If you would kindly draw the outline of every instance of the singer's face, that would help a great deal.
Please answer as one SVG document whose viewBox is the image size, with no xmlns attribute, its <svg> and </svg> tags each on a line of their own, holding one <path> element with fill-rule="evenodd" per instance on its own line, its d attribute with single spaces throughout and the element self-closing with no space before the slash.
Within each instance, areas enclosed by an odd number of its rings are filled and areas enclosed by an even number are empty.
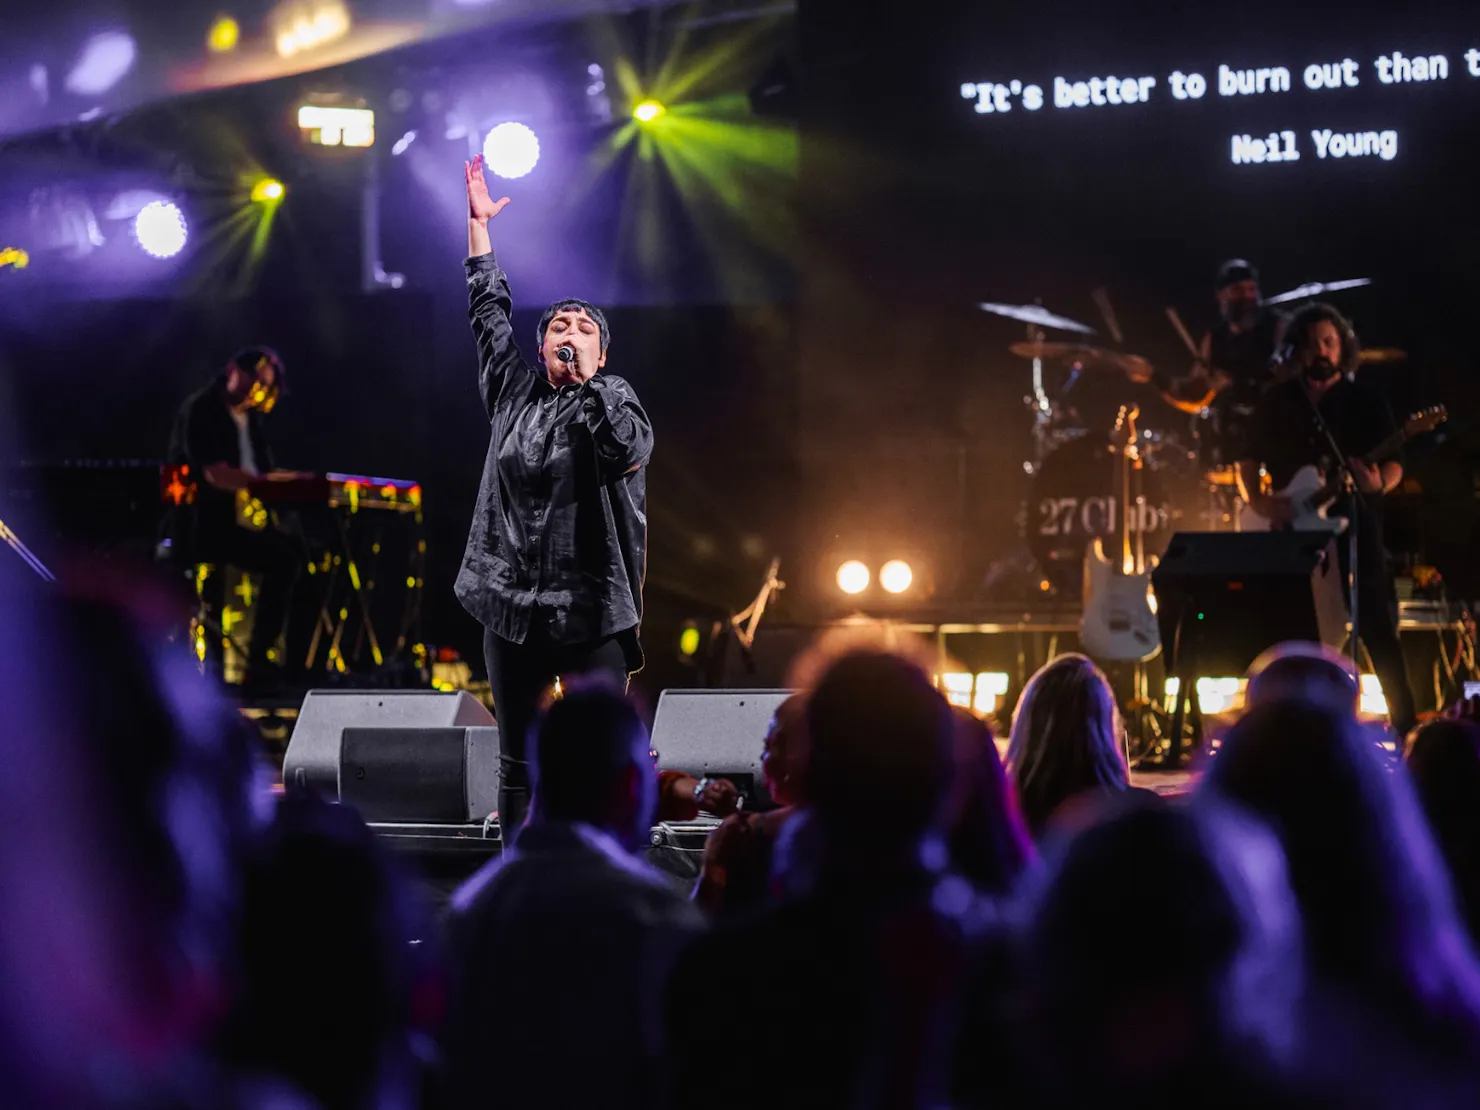
<svg viewBox="0 0 1480 1110">
<path fill-rule="evenodd" d="M 1342 359 L 1342 346 L 1340 333 L 1333 323 L 1323 320 L 1316 323 L 1307 333 L 1303 350 L 1304 362 L 1307 367 L 1317 367 L 1330 370 L 1340 367 Z"/>
<path fill-rule="evenodd" d="M 552 319 L 547 328 L 541 353 L 543 363 L 551 383 L 557 387 L 568 384 L 578 384 L 590 379 L 606 363 L 606 352 L 602 350 L 599 325 L 582 308 L 561 309 Z M 558 350 L 567 344 L 575 351 L 575 360 L 564 363 L 559 357 Z"/>
</svg>

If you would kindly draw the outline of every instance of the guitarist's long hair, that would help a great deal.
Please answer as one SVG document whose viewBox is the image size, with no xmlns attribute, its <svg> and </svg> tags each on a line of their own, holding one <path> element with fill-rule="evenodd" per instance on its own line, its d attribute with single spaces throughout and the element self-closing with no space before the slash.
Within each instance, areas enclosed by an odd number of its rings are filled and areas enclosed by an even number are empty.
<svg viewBox="0 0 1480 1110">
<path fill-rule="evenodd" d="M 1360 344 L 1351 322 L 1331 304 L 1315 303 L 1302 309 L 1291 318 L 1285 331 L 1284 365 L 1297 374 L 1303 369 L 1303 349 L 1311 329 L 1319 322 L 1330 322 L 1341 336 L 1341 358 L 1337 372 L 1348 378 L 1355 374 L 1359 366 Z"/>
<path fill-rule="evenodd" d="M 1042 836 L 1055 812 L 1071 800 L 1091 792 L 1117 792 L 1128 788 L 1129 772 L 1122 746 L 1122 726 L 1115 696 L 1103 672 L 1084 654 L 1061 654 L 1037 671 L 1027 683 L 1014 712 L 1007 760 L 1026 822 L 1035 838 Z"/>
</svg>

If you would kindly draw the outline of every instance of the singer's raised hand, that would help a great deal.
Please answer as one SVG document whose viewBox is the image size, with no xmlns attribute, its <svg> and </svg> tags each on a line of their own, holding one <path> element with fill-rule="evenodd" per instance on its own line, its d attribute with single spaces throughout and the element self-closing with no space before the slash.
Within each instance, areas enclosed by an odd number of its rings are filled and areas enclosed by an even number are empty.
<svg viewBox="0 0 1480 1110">
<path fill-rule="evenodd" d="M 479 154 L 470 162 L 465 162 L 465 173 L 470 219 L 485 223 L 499 214 L 510 202 L 510 198 L 506 196 L 494 201 L 489 193 L 485 176 L 483 156 Z"/>
</svg>

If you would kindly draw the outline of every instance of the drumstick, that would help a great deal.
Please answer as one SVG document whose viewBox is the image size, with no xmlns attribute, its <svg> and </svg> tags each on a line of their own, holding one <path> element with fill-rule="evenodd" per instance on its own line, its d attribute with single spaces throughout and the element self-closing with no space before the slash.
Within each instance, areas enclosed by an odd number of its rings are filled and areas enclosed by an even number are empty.
<svg viewBox="0 0 1480 1110">
<path fill-rule="evenodd" d="M 1102 286 L 1092 291 L 1091 296 L 1100 310 L 1107 325 L 1107 329 L 1117 344 L 1125 342 L 1108 295 L 1108 291 Z"/>
<path fill-rule="evenodd" d="M 1202 357 L 1200 351 L 1182 322 L 1176 308 L 1167 305 L 1165 312 L 1172 325 L 1194 358 L 1198 359 Z"/>
</svg>

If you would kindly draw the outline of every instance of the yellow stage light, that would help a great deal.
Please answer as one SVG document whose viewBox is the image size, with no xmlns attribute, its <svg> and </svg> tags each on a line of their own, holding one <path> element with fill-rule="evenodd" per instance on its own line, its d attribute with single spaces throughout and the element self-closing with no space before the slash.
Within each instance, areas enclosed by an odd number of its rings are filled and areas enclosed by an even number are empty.
<svg viewBox="0 0 1480 1110">
<path fill-rule="evenodd" d="M 224 15 L 217 18 L 210 27 L 207 39 L 208 48 L 211 52 L 218 53 L 228 52 L 235 48 L 238 43 L 240 35 L 239 25 L 232 17 Z"/>
<path fill-rule="evenodd" d="M 681 631 L 679 643 L 680 653 L 686 657 L 693 657 L 699 650 L 701 638 L 699 628 L 690 622 Z"/>
<path fill-rule="evenodd" d="M 636 105 L 633 111 L 634 119 L 641 123 L 650 123 L 666 113 L 666 107 L 656 100 L 648 99 Z"/>
<path fill-rule="evenodd" d="M 276 48 L 280 57 L 287 58 L 344 37 L 350 31 L 351 21 L 349 11 L 340 0 L 322 0 L 315 8 L 306 3 L 282 3 L 275 9 L 271 17 Z"/>
<path fill-rule="evenodd" d="M 282 183 L 270 178 L 264 178 L 254 185 L 251 192 L 251 201 L 259 203 L 281 200 L 285 193 L 285 189 Z"/>
<path fill-rule="evenodd" d="M 868 587 L 870 580 L 870 573 L 866 565 L 856 560 L 849 560 L 839 566 L 836 573 L 836 582 L 839 589 L 846 594 L 855 595 L 862 593 Z"/>
<path fill-rule="evenodd" d="M 881 569 L 879 577 L 880 584 L 884 590 L 892 594 L 900 594 L 909 589 L 913 581 L 913 572 L 911 566 L 903 560 L 896 559 L 885 563 Z"/>
</svg>

